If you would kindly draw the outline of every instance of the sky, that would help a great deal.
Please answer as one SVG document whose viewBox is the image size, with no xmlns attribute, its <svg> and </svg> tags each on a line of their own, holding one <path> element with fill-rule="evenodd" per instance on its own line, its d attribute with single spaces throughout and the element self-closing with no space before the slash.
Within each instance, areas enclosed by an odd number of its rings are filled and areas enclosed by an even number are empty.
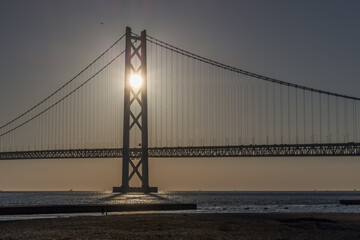
<svg viewBox="0 0 360 240">
<path fill-rule="evenodd" d="M 198 54 L 242 69 L 302 85 L 359 97 L 360 55 L 359 1 L 333 1 L 329 0 L 307 1 L 264 0 L 240 1 L 221 0 L 141 1 L 36 1 L 2 0 L 0 4 L 0 27 L 2 31 L 0 39 L 0 123 L 4 123 L 31 107 L 66 82 L 124 33 L 126 26 L 130 26 L 135 33 L 146 29 L 147 33 L 174 45 Z M 360 177 L 356 171 L 360 166 L 360 158 L 259 158 L 237 159 L 150 159 L 150 183 L 162 190 L 310 190 L 351 190 L 360 187 Z M 112 186 L 120 184 L 120 169 L 121 163 L 119 159 L 103 160 L 43 160 L 0 162 L 0 189 L 9 190 L 110 190 Z"/>
</svg>

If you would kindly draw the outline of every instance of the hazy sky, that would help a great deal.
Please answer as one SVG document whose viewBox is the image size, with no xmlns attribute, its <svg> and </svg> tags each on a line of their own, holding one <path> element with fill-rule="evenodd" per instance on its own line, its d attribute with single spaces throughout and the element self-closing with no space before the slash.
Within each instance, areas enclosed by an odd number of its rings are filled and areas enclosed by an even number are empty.
<svg viewBox="0 0 360 240">
<path fill-rule="evenodd" d="M 30 1 L 4 0 L 0 3 L 0 82 L 0 123 L 6 122 L 38 102 L 66 82 L 124 33 L 126 25 L 132 27 L 135 33 L 146 29 L 148 34 L 200 55 L 243 69 L 299 84 L 359 97 L 360 55 L 360 1 L 264 1 L 215 1 L 211 0 L 197 1 L 84 1 Z M 253 159 L 173 159 L 150 160 L 150 183 L 164 190 L 196 189 L 260 190 L 349 189 L 360 188 L 360 177 L 357 173 L 360 166 L 360 158 L 327 158 Z M 51 160 L 0 162 L 0 190 L 30 190 L 75 189 L 103 190 L 120 184 L 120 160 Z"/>
</svg>

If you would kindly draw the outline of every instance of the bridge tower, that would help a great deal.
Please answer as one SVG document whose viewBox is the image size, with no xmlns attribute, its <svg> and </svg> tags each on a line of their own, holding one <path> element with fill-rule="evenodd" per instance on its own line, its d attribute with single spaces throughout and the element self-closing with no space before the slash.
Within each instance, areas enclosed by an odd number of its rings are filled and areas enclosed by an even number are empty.
<svg viewBox="0 0 360 240">
<path fill-rule="evenodd" d="M 146 30 L 142 31 L 140 36 L 133 34 L 130 27 L 126 27 L 125 67 L 124 102 L 123 148 L 122 181 L 121 187 L 114 187 L 112 192 L 120 192 L 124 193 L 131 192 L 142 192 L 146 193 L 153 192 L 157 192 L 157 187 L 149 187 L 148 160 L 148 122 L 147 99 L 147 70 L 146 39 Z M 140 180 L 142 184 L 141 187 L 130 187 L 130 181 L 133 176 L 137 176 Z M 130 141 L 131 136 L 130 132 L 136 129 L 140 130 L 141 135 L 134 141 Z M 135 109 L 136 103 L 140 109 L 138 114 L 136 114 Z M 132 142 L 138 143 L 138 146 L 131 146 Z"/>
</svg>

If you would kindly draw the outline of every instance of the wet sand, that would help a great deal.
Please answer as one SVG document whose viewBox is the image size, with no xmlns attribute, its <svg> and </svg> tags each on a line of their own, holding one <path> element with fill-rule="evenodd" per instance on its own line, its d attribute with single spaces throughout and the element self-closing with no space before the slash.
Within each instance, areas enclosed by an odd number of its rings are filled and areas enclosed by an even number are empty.
<svg viewBox="0 0 360 240">
<path fill-rule="evenodd" d="M 80 217 L 49 219 L 39 219 L 19 221 L 8 221 L 0 222 L 0 239 L 245 239 L 283 240 L 290 239 L 296 239 L 303 240 L 308 239 L 337 240 L 344 239 L 349 240 L 360 239 L 360 214 L 328 213 L 323 214 L 317 213 L 268 213 L 254 214 L 247 214 L 132 214 L 90 217 Z"/>
</svg>

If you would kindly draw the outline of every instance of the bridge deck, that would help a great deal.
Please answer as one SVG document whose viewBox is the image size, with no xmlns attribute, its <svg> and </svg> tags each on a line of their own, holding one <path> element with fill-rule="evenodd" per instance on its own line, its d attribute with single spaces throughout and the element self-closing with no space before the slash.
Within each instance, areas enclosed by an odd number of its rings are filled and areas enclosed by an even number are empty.
<svg viewBox="0 0 360 240">
<path fill-rule="evenodd" d="M 348 156 L 360 156 L 360 143 L 335 143 L 331 144 L 293 144 L 271 145 L 250 145 L 228 146 L 178 147 L 162 147 L 150 148 L 148 149 L 149 157 L 158 158 L 209 157 L 295 157 Z M 113 149 L 78 149 L 56 150 L 30 151 L 0 152 L 0 160 L 42 159 L 54 159 L 77 158 L 122 158 L 122 148 L 115 148 Z M 140 149 L 131 149 L 131 155 L 138 158 L 141 154 Z"/>
</svg>

